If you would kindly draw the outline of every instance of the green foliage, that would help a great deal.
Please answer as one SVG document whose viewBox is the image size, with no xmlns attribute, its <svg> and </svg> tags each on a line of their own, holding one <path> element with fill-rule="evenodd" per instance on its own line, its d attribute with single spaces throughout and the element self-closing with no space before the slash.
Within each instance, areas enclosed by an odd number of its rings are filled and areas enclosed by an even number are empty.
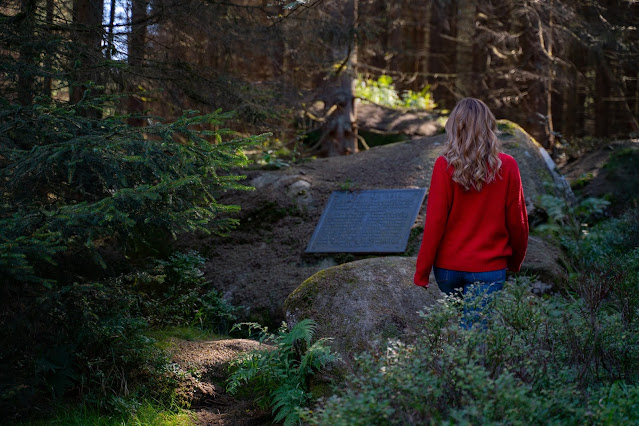
<svg viewBox="0 0 639 426">
<path fill-rule="evenodd" d="M 269 149 L 262 153 L 262 161 L 265 168 L 269 169 L 273 169 L 275 170 L 284 168 L 290 165 L 284 159 L 280 157 L 281 153 L 285 150 L 277 150 L 281 152 L 279 153 L 271 149 Z"/>
<path fill-rule="evenodd" d="M 227 382 L 227 391 L 233 395 L 243 386 L 249 386 L 256 395 L 256 402 L 265 408 L 271 406 L 275 422 L 283 421 L 285 425 L 297 424 L 299 420 L 298 410 L 308 404 L 311 399 L 308 381 L 312 375 L 319 371 L 329 363 L 335 361 L 336 357 L 326 345 L 328 339 L 320 339 L 311 344 L 316 324 L 311 320 L 305 319 L 296 324 L 289 332 L 284 323 L 277 334 L 269 333 L 267 328 L 254 323 L 239 324 L 233 328 L 247 327 L 249 331 L 256 330 L 260 333 L 260 342 L 267 342 L 273 346 L 247 353 L 232 361 L 230 366 L 232 373 Z"/>
<path fill-rule="evenodd" d="M 573 190 L 576 190 L 582 188 L 588 184 L 594 177 L 595 176 L 591 173 L 583 173 L 580 177 L 573 181 L 570 185 Z"/>
<path fill-rule="evenodd" d="M 118 284 L 128 286 L 139 294 L 141 298 L 140 308 L 143 317 L 147 319 L 152 326 L 161 327 L 172 326 L 196 325 L 203 329 L 221 333 L 227 333 L 231 325 L 237 318 L 238 307 L 232 305 L 221 297 L 217 291 L 211 288 L 199 266 L 205 263 L 206 259 L 194 250 L 185 253 L 177 252 L 173 254 L 166 260 L 156 260 L 154 267 L 150 270 L 126 274 L 117 278 Z"/>
<path fill-rule="evenodd" d="M 382 355 L 361 354 L 338 392 L 314 409 L 302 412 L 302 418 L 311 424 L 357 425 L 371 424 L 636 424 L 639 420 L 639 275 L 639 252 L 636 245 L 639 234 L 637 212 L 631 212 L 623 218 L 601 223 L 576 243 L 584 245 L 584 254 L 597 245 L 598 262 L 592 263 L 573 279 L 568 295 L 557 294 L 538 297 L 532 294 L 528 280 L 522 277 L 510 283 L 479 313 L 481 317 L 469 331 L 459 326 L 463 308 L 477 301 L 447 297 L 423 314 L 422 331 L 411 345 L 393 341 Z M 616 245 L 603 236 L 605 231 L 612 230 Z M 629 246 L 633 247 L 623 255 L 618 254 Z"/>
<path fill-rule="evenodd" d="M 614 202 L 623 206 L 636 205 L 639 198 L 639 169 L 636 164 L 639 164 L 639 149 L 635 148 L 625 148 L 612 154 L 604 167 L 607 172 L 606 178 L 615 185 Z"/>
<path fill-rule="evenodd" d="M 123 414 L 105 414 L 88 405 L 63 406 L 57 407 L 53 415 L 37 421 L 21 422 L 18 426 L 38 426 L 42 425 L 79 426 L 89 425 L 94 426 L 135 426 L 144 425 L 183 426 L 196 424 L 193 413 L 171 406 L 167 407 L 154 401 L 144 400 L 136 408 L 134 412 Z"/>
<path fill-rule="evenodd" d="M 622 258 L 639 245 L 639 213 L 636 209 L 626 212 L 621 218 L 614 218 L 600 223 L 593 227 L 586 230 L 581 234 L 579 239 L 572 239 L 566 238 L 562 239 L 562 243 L 567 249 L 572 258 L 576 260 L 583 268 L 587 268 L 591 264 L 608 258 L 617 259 Z"/>
<path fill-rule="evenodd" d="M 243 177 L 231 174 L 230 169 L 247 164 L 241 148 L 259 142 L 259 138 L 224 140 L 231 132 L 200 129 L 212 126 L 220 126 L 229 116 L 218 111 L 202 116 L 190 110 L 173 123 L 164 124 L 157 122 L 141 129 L 126 124 L 125 117 L 111 116 L 99 121 L 78 115 L 73 105 L 49 103 L 26 107 L 4 104 L 0 110 L 0 186 L 3 213 L 0 217 L 0 242 L 4 249 L 0 264 L 0 276 L 13 281 L 58 278 L 34 269 L 61 259 L 64 253 L 86 252 L 84 259 L 108 267 L 99 252 L 100 247 L 117 244 L 131 255 L 152 247 L 163 234 L 175 235 L 181 231 L 223 232 L 236 224 L 235 220 L 219 216 L 237 210 L 238 206 L 224 206 L 216 201 L 217 194 L 232 189 L 248 189 L 237 182 Z"/>
<path fill-rule="evenodd" d="M 148 325 L 159 327 L 191 325 L 189 335 L 194 336 L 193 325 L 200 328 L 199 335 L 210 335 L 211 331 L 228 331 L 230 325 L 236 318 L 237 309 L 224 300 L 209 286 L 198 267 L 206 260 L 195 252 L 173 254 L 166 260 L 156 260 L 152 270 L 127 274 L 104 282 L 58 286 L 42 291 L 29 303 L 10 305 L 8 312 L 3 313 L 6 335 L 2 340 L 0 355 L 7 362 L 22 367 L 14 370 L 3 372 L 0 390 L 0 408 L 11 413 L 10 404 L 18 409 L 32 405 L 33 399 L 47 395 L 57 401 L 72 392 L 80 396 L 84 403 L 106 412 L 116 412 L 127 415 L 138 410 L 137 398 L 151 397 L 161 402 L 172 401 L 180 377 L 161 348 L 151 336 L 159 335 L 148 331 Z"/>
<path fill-rule="evenodd" d="M 588 222 L 598 221 L 605 215 L 606 209 L 611 203 L 606 200 L 592 197 L 586 198 L 573 205 L 569 205 L 564 198 L 543 194 L 540 198 L 541 207 L 545 210 L 548 216 L 548 222 L 535 228 L 536 231 L 562 237 L 567 237 L 577 240 L 581 238 L 584 233 L 587 233 Z"/>
<path fill-rule="evenodd" d="M 426 110 L 430 111 L 436 108 L 437 104 L 433 100 L 429 85 L 425 86 L 421 91 L 415 92 L 411 90 L 407 90 L 400 93 L 396 90 L 391 76 L 383 75 L 376 80 L 359 78 L 356 82 L 355 89 L 355 95 L 364 101 L 368 101 L 391 108 L 416 109 Z"/>
<path fill-rule="evenodd" d="M 36 404 L 46 409 L 47 404 L 72 395 L 100 411 L 129 412 L 137 410 L 137 399 L 148 396 L 163 401 L 171 400 L 179 377 L 147 333 L 149 323 L 160 326 L 196 324 L 211 330 L 227 330 L 237 312 L 204 279 L 198 267 L 204 260 L 196 253 L 175 254 L 166 259 L 153 261 L 149 256 L 164 257 L 170 249 L 169 241 L 182 231 L 225 233 L 238 222 L 229 216 L 240 207 L 223 205 L 217 201 L 223 191 L 248 189 L 234 171 L 248 163 L 243 150 L 264 137 L 237 138 L 228 130 L 208 130 L 221 128 L 230 115 L 219 111 L 202 115 L 190 110 L 171 124 L 149 118 L 147 127 L 130 127 L 125 116 L 110 115 L 99 119 L 86 111 L 117 111 L 117 99 L 90 97 L 76 105 L 40 97 L 28 105 L 19 105 L 8 98 L 0 98 L 0 296 L 4 302 L 0 317 L 4 332 L 1 339 L 0 406 L 3 417 L 20 415 Z"/>
<path fill-rule="evenodd" d="M 124 288 L 96 283 L 70 285 L 43 291 L 28 304 L 10 305 L 3 317 L 4 331 L 0 353 L 3 360 L 13 366 L 13 370 L 2 370 L 2 384 L 0 388 L 0 407 L 2 412 L 7 413 L 31 406 L 33 399 L 47 394 L 57 401 L 72 389 L 88 403 L 99 408 L 117 411 L 123 409 L 122 398 L 131 396 L 134 391 L 143 394 L 153 389 L 152 395 L 160 398 L 165 390 L 169 394 L 172 389 L 162 384 L 166 363 L 165 355 L 154 346 L 152 340 L 145 336 L 146 324 L 143 319 L 133 314 L 137 299 Z"/>
</svg>

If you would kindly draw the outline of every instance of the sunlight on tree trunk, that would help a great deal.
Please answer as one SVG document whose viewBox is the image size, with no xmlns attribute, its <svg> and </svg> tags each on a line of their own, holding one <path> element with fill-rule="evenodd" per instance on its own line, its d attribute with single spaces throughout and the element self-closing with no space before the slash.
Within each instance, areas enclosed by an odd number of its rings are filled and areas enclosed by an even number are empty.
<svg viewBox="0 0 639 426">
<path fill-rule="evenodd" d="M 351 154 L 358 152 L 357 140 L 358 141 L 356 122 L 356 104 L 354 94 L 354 87 L 356 74 L 357 52 L 357 18 L 358 0 L 351 0 L 347 3 L 346 10 L 347 25 L 351 28 L 346 60 L 341 65 L 337 72 L 335 88 L 332 92 L 327 105 L 331 105 L 322 129 L 320 144 L 328 156 Z"/>
</svg>

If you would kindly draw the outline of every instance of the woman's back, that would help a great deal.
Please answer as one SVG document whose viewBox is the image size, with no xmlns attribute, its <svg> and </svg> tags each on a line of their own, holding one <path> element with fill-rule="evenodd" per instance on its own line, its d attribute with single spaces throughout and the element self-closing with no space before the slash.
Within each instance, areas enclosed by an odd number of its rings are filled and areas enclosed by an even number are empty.
<svg viewBox="0 0 639 426">
<path fill-rule="evenodd" d="M 445 158 L 441 157 L 437 160 L 433 174 L 442 174 L 442 183 L 434 188 L 431 185 L 431 191 L 445 191 L 444 198 L 447 201 L 437 208 L 433 206 L 426 214 L 433 216 L 442 215 L 446 218 L 431 218 L 437 221 L 445 219 L 442 237 L 433 264 L 443 268 L 464 271 L 480 272 L 501 269 L 508 266 L 508 259 L 513 253 L 512 245 L 522 245 L 509 230 L 516 227 L 508 224 L 527 222 L 527 217 L 522 217 L 519 203 L 523 201 L 521 185 L 517 164 L 511 156 L 502 153 L 498 155 L 503 164 L 495 180 L 484 185 L 480 191 L 473 189 L 467 190 L 452 180 L 453 169 L 447 165 Z M 424 238 L 433 240 L 437 237 L 425 234 Z"/>
<path fill-rule="evenodd" d="M 447 141 L 442 156 L 438 158 L 434 166 L 428 198 L 423 240 L 418 257 L 414 282 L 420 286 L 428 286 L 428 277 L 433 266 L 455 272 L 475 272 L 502 271 L 504 276 L 506 268 L 515 271 L 519 270 L 527 249 L 528 231 L 527 214 L 518 166 L 513 157 L 499 152 L 495 118 L 486 105 L 478 99 L 466 98 L 461 100 L 453 110 L 446 124 Z"/>
</svg>

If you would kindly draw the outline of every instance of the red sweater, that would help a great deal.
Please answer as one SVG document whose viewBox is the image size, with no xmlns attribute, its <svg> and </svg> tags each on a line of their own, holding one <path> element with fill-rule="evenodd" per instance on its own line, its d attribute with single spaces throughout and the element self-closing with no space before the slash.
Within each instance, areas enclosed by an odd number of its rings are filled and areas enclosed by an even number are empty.
<svg viewBox="0 0 639 426">
<path fill-rule="evenodd" d="M 484 272 L 507 268 L 512 271 L 519 271 L 527 249 L 528 237 L 528 220 L 520 174 L 516 161 L 509 155 L 501 153 L 502 166 L 495 180 L 489 184 L 484 184 L 480 192 L 474 189 L 467 190 L 452 180 L 453 168 L 449 167 L 445 158 L 441 156 L 436 160 L 429 190 L 423 238 L 418 256 L 414 283 L 419 286 L 428 286 L 430 272 L 433 265 L 446 269 L 469 272 Z"/>
</svg>

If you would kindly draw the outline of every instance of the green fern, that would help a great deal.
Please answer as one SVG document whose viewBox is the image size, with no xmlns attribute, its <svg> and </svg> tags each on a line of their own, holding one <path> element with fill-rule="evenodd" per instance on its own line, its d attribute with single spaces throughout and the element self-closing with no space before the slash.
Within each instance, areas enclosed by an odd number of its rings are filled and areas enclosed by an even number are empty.
<svg viewBox="0 0 639 426">
<path fill-rule="evenodd" d="M 230 367 L 232 373 L 227 382 L 227 391 L 234 395 L 241 387 L 251 387 L 256 395 L 256 402 L 264 408 L 271 407 L 275 422 L 283 421 L 286 426 L 299 423 L 299 409 L 306 406 L 312 400 L 308 387 L 308 378 L 338 358 L 327 345 L 328 339 L 320 339 L 311 345 L 317 324 L 312 320 L 304 319 L 288 330 L 284 322 L 277 333 L 269 333 L 267 328 L 255 323 L 243 323 L 234 325 L 234 329 L 247 328 L 249 332 L 258 331 L 259 341 L 270 344 L 263 349 L 245 353 L 231 362 Z"/>
</svg>

